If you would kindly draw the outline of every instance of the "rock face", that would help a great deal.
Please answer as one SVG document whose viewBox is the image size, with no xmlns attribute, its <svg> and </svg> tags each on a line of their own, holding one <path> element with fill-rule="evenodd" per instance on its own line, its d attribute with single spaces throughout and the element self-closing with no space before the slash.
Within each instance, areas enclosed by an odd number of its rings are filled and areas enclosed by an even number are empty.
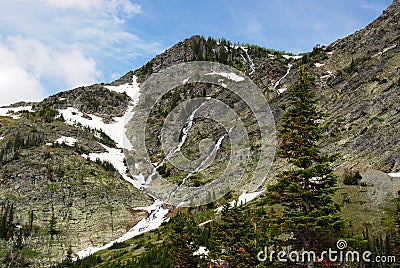
<svg viewBox="0 0 400 268">
<path fill-rule="evenodd" d="M 377 169 L 387 172 L 400 170 L 399 140 L 400 136 L 400 85 L 400 23 L 398 19 L 400 12 L 400 1 L 395 0 L 391 6 L 376 20 L 364 29 L 357 32 L 350 36 L 335 42 L 328 47 L 333 51 L 331 55 L 321 62 L 324 66 L 314 69 L 317 77 L 323 76 L 325 72 L 330 71 L 334 74 L 328 78 L 317 78 L 323 106 L 331 115 L 329 119 L 330 125 L 330 137 L 325 141 L 324 149 L 333 152 L 342 152 L 339 162 L 359 168 L 370 168 Z"/>
<path fill-rule="evenodd" d="M 82 87 L 59 93 L 44 100 L 36 105 L 36 109 L 40 109 L 42 107 L 50 106 L 56 109 L 63 109 L 69 107 L 75 108 L 84 113 L 91 114 L 101 117 L 107 122 L 112 121 L 112 118 L 124 115 L 130 101 L 130 98 L 124 93 L 115 92 L 109 90 L 102 85 L 91 85 L 93 86 Z M 128 84 L 132 82 L 132 76 L 130 76 L 129 80 Z"/>
<path fill-rule="evenodd" d="M 151 199 L 128 183 L 124 181 L 119 173 L 108 164 L 100 161 L 90 161 L 81 155 L 93 152 L 105 152 L 104 148 L 99 143 L 103 142 L 94 130 L 78 126 L 67 125 L 57 114 L 54 108 L 68 105 L 74 94 L 61 93 L 65 100 L 56 95 L 36 104 L 36 112 L 19 113 L 20 118 L 0 117 L 0 193 L 0 210 L 3 218 L 7 205 L 13 204 L 13 223 L 16 235 L 18 231 L 15 226 L 21 226 L 24 231 L 31 229 L 24 239 L 25 249 L 32 251 L 31 255 L 10 255 L 16 260 L 11 262 L 13 268 L 25 263 L 16 261 L 20 257 L 33 266 L 42 266 L 61 261 L 65 256 L 69 247 L 76 251 L 92 246 L 100 246 L 119 237 L 132 227 L 146 215 L 134 213 L 131 208 L 139 206 L 147 206 L 152 203 Z M 74 144 L 60 144 L 56 141 L 64 136 L 73 138 Z M 97 98 L 114 96 L 114 93 L 101 90 Z M 121 99 L 122 105 L 114 105 L 116 110 L 123 110 L 125 97 Z M 15 243 L 11 234 L 6 234 L 9 243 Z M 6 248 L 0 247 L 0 252 L 9 252 Z M 103 113 L 102 109 L 98 109 L 99 116 Z M 110 105 L 107 109 L 112 110 L 114 106 Z M 78 100 L 75 104 L 83 103 Z M 91 98 L 96 100 L 96 95 Z M 60 99 L 65 103 L 59 103 Z"/>
</svg>

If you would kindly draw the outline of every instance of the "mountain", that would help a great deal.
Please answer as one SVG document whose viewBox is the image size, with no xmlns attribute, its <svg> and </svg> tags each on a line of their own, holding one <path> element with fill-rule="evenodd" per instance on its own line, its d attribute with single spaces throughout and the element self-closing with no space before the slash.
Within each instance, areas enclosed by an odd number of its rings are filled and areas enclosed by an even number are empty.
<svg viewBox="0 0 400 268">
<path fill-rule="evenodd" d="M 313 51 L 296 56 L 292 54 L 247 44 L 234 44 L 224 39 L 204 38 L 196 35 L 178 43 L 140 68 L 130 72 L 110 84 L 98 84 L 58 93 L 38 103 L 19 103 L 0 109 L 0 201 L 2 205 L 0 231 L 1 238 L 10 241 L 8 246 L 1 246 L 1 256 L 16 267 L 30 264 L 40 266 L 58 262 L 65 258 L 69 248 L 80 257 L 101 249 L 102 246 L 125 235 L 129 238 L 159 227 L 166 218 L 174 214 L 174 208 L 163 204 L 142 190 L 146 185 L 143 174 L 152 172 L 141 166 L 142 156 L 124 159 L 124 151 L 132 147 L 124 138 L 124 122 L 140 104 L 141 86 L 149 77 L 179 63 L 194 61 L 206 61 L 219 62 L 233 67 L 251 79 L 268 101 L 272 113 L 277 124 L 288 105 L 289 93 L 285 90 L 295 83 L 300 66 L 305 65 L 314 80 L 314 87 L 320 100 L 320 109 L 330 114 L 326 121 L 329 125 L 321 145 L 323 153 L 339 154 L 334 166 L 339 174 L 351 171 L 379 170 L 383 172 L 368 177 L 371 186 L 362 197 L 367 205 L 378 197 L 371 192 L 378 191 L 381 200 L 386 200 L 388 191 L 395 193 L 400 189 L 399 184 L 389 184 L 389 179 L 384 173 L 400 172 L 400 73 L 400 0 L 395 0 L 377 19 L 362 30 L 326 46 L 316 46 Z M 222 86 L 188 83 L 173 90 L 161 98 L 154 106 L 147 119 L 146 146 L 152 163 L 163 163 L 167 154 L 160 144 L 162 124 L 175 107 L 187 99 L 205 96 L 212 97 L 228 104 L 243 120 L 250 142 L 250 162 L 244 175 L 244 181 L 252 175 L 261 152 L 261 133 L 251 109 L 243 100 Z M 195 120 L 180 151 L 189 159 L 197 159 L 201 154 L 201 141 L 207 137 L 215 141 L 221 139 L 220 144 L 203 144 L 210 154 L 213 148 L 217 150 L 213 165 L 194 174 L 183 172 L 167 161 L 158 167 L 159 176 L 171 182 L 180 183 L 185 177 L 188 186 L 200 186 L 213 180 L 223 172 L 231 149 L 229 141 L 221 138 L 226 131 L 211 120 L 199 118 Z M 266 183 L 273 182 L 275 173 L 288 167 L 282 159 L 275 158 Z M 380 227 L 383 209 L 379 202 L 367 214 L 377 218 L 370 224 Z M 233 197 L 253 199 L 258 195 L 243 195 L 247 189 L 243 187 L 242 192 L 232 193 Z M 345 213 L 357 215 L 366 207 L 344 208 Z M 354 189 L 343 187 L 340 193 L 359 198 Z M 220 200 L 200 209 L 211 211 L 222 204 Z M 18 244 L 18 230 L 24 231 L 24 243 Z M 10 255 L 9 249 L 17 246 L 21 248 Z M 130 247 L 143 250 L 135 241 Z M 362 218 L 357 225 L 363 226 Z"/>
</svg>

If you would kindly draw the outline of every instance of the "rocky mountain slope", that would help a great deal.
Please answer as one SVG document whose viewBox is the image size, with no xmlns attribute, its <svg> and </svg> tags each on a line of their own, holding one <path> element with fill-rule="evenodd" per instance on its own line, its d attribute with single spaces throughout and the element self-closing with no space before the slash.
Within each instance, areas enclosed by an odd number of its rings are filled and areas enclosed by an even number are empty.
<svg viewBox="0 0 400 268">
<path fill-rule="evenodd" d="M 400 1 L 396 0 L 381 16 L 365 28 L 328 46 L 316 46 L 313 51 L 299 56 L 247 44 L 233 44 L 226 40 L 194 36 L 178 43 L 137 70 L 128 73 L 110 84 L 100 84 L 78 88 L 56 94 L 38 103 L 19 103 L 0 110 L 0 197 L 2 217 L 12 203 L 14 207 L 13 228 L 8 227 L 11 233 L 3 235 L 4 241 L 0 255 L 17 265 L 30 264 L 43 265 L 62 259 L 70 247 L 75 254 L 89 247 L 99 247 L 119 237 L 134 226 L 135 235 L 159 226 L 168 210 L 140 190 L 144 180 L 139 176 L 140 166 L 137 158 L 130 169 L 138 171 L 130 175 L 122 152 L 130 147 L 123 138 L 124 122 L 131 117 L 130 110 L 136 105 L 140 86 L 149 76 L 175 64 L 191 61 L 212 61 L 230 65 L 251 78 L 267 99 L 276 123 L 287 106 L 289 94 L 286 90 L 296 81 L 298 68 L 303 64 L 314 78 L 315 89 L 321 100 L 321 109 L 329 113 L 329 126 L 322 144 L 322 150 L 329 153 L 340 153 L 335 163 L 337 171 L 349 169 L 359 170 L 376 169 L 387 173 L 400 171 L 400 112 L 398 104 L 400 100 Z M 176 89 L 158 102 L 150 115 L 146 139 L 151 162 L 160 162 L 165 155 L 159 142 L 162 123 L 174 107 L 186 99 L 202 96 L 211 96 L 228 104 L 247 122 L 245 126 L 251 140 L 251 154 L 254 161 L 250 163 L 246 176 L 250 176 L 260 153 L 260 132 L 250 108 L 239 98 L 222 87 L 192 83 Z M 205 137 L 211 137 L 215 142 L 225 131 L 210 121 L 198 119 L 181 150 L 188 158 L 196 159 L 200 154 L 197 144 Z M 188 180 L 188 185 L 203 185 L 221 172 L 230 153 L 230 143 L 223 139 L 212 169 L 199 172 Z M 9 255 L 9 249 L 18 241 L 10 239 L 18 230 L 19 225 L 26 233 L 26 251 L 19 255 Z M 159 173 L 172 182 L 179 182 L 188 174 L 167 163 Z M 272 181 L 275 173 L 286 164 L 279 159 L 275 159 L 268 181 Z M 135 224 L 146 216 L 148 223 Z"/>
</svg>

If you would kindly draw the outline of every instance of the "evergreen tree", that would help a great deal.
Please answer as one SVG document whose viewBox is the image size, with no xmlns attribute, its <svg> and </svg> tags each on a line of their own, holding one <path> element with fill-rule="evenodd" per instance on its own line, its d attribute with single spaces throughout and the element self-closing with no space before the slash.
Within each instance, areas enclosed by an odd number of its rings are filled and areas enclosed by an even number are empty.
<svg viewBox="0 0 400 268">
<path fill-rule="evenodd" d="M 317 249 L 323 249 L 328 244 L 332 244 L 344 226 L 344 220 L 336 214 L 340 209 L 339 205 L 334 203 L 332 198 L 336 191 L 337 176 L 333 172 L 330 166 L 333 157 L 321 155 L 317 145 L 326 127 L 321 125 L 320 121 L 325 118 L 326 114 L 317 110 L 316 106 L 318 102 L 316 95 L 312 88 L 312 82 L 308 76 L 303 65 L 299 71 L 298 82 L 290 89 L 291 97 L 291 107 L 287 109 L 281 120 L 279 135 L 281 142 L 277 152 L 278 156 L 287 160 L 291 165 L 291 169 L 278 175 L 277 183 L 268 187 L 270 200 L 283 206 L 283 210 L 277 221 L 282 231 L 292 238 L 283 239 L 282 244 L 290 245 L 298 250 Z"/>
<path fill-rule="evenodd" d="M 394 217 L 395 220 L 396 228 L 393 235 L 393 248 L 392 252 L 395 257 L 396 255 L 396 263 L 391 266 L 394 267 L 400 267 L 400 222 L 400 198 L 398 198 L 396 204 L 396 209 Z"/>
<path fill-rule="evenodd" d="M 169 246 L 168 251 L 169 255 L 169 259 L 173 267 L 197 267 L 198 261 L 198 257 L 192 254 L 199 248 L 196 244 L 196 240 L 195 236 L 196 226 L 192 216 L 184 212 L 178 212 L 176 216 L 171 219 L 168 240 L 169 238 Z"/>
<path fill-rule="evenodd" d="M 250 219 L 250 212 L 242 209 L 242 208 L 235 205 L 232 208 L 228 202 L 223 208 L 221 212 L 221 218 L 214 230 L 214 245 L 211 250 L 209 256 L 210 254 L 211 259 L 222 260 L 227 267 L 255 267 L 256 263 L 256 236 L 254 228 Z"/>
<path fill-rule="evenodd" d="M 218 61 L 222 63 L 227 63 L 227 52 L 224 46 L 220 46 L 218 56 Z"/>
</svg>

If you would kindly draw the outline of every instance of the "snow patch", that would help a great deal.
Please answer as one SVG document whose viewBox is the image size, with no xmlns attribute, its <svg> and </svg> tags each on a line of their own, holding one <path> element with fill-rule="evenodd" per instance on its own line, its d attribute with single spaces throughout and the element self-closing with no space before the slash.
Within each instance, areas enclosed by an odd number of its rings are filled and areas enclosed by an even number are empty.
<svg viewBox="0 0 400 268">
<path fill-rule="evenodd" d="M 274 85 L 275 90 L 277 87 L 278 87 L 282 80 L 286 78 L 286 77 L 290 72 L 292 65 L 293 64 L 288 64 L 288 68 L 286 73 L 277 81 L 276 82 Z"/>
<path fill-rule="evenodd" d="M 58 110 L 63 116 L 66 122 L 71 125 L 75 125 L 78 123 L 93 129 L 100 129 L 116 142 L 118 147 L 128 149 L 132 149 L 132 146 L 129 140 L 125 134 L 125 120 L 127 123 L 133 114 L 132 110 L 133 106 L 128 106 L 127 111 L 124 116 L 120 117 L 114 117 L 114 123 L 108 124 L 104 123 L 100 117 L 93 115 L 89 115 L 91 119 L 85 118 L 82 112 L 81 112 L 75 108 L 71 107 L 64 109 Z"/>
<path fill-rule="evenodd" d="M 189 80 L 191 78 L 187 78 L 183 80 L 182 83 L 182 84 L 186 84 Z"/>
<path fill-rule="evenodd" d="M 221 206 L 217 208 L 213 211 L 216 213 L 220 213 L 223 209 L 224 206 Z M 235 206 L 236 202 L 236 200 L 234 200 L 228 203 L 230 207 L 231 207 Z"/>
<path fill-rule="evenodd" d="M 134 105 L 136 105 L 138 101 L 140 94 L 140 89 L 139 84 L 137 81 L 137 77 L 134 75 L 132 79 L 132 83 L 129 83 L 117 86 L 104 86 L 109 90 L 121 93 L 125 92 L 132 100 Z"/>
<path fill-rule="evenodd" d="M 304 56 L 300 55 L 295 55 L 297 56 L 287 55 L 286 54 L 281 56 L 286 59 L 296 59 L 294 60 L 300 59 Z"/>
<path fill-rule="evenodd" d="M 143 233 L 156 229 L 164 222 L 164 218 L 170 210 L 162 208 L 163 202 L 153 197 L 154 203 L 147 207 L 137 207 L 132 209 L 137 210 L 146 210 L 150 215 L 146 218 L 143 219 L 138 223 L 131 229 L 116 240 L 112 241 L 101 247 L 89 247 L 76 253 L 77 257 L 75 260 L 84 258 L 101 250 L 106 249 L 110 247 L 115 243 L 119 243 L 123 242 Z M 116 169 L 126 181 L 132 184 L 136 188 L 140 189 L 140 184 L 136 181 L 128 177 L 126 173 L 127 169 L 123 161 L 125 156 L 121 149 L 117 149 L 111 148 L 101 144 L 108 152 L 102 153 L 91 153 L 88 155 L 83 154 L 82 157 L 87 158 L 93 161 L 97 159 L 104 161 L 108 161 L 113 164 Z M 144 181 L 143 174 L 142 176 Z"/>
<path fill-rule="evenodd" d="M 138 184 L 139 183 L 126 175 L 127 168 L 124 163 L 125 154 L 123 153 L 121 149 L 119 149 L 111 148 L 105 145 L 101 144 L 100 145 L 108 152 L 98 153 L 89 153 L 89 155 L 83 154 L 82 157 L 87 158 L 88 158 L 92 161 L 97 161 L 95 160 L 100 159 L 102 161 L 106 161 L 110 162 L 121 175 L 123 179 L 130 183 L 135 187 L 139 189 L 140 189 L 140 185 Z"/>
<path fill-rule="evenodd" d="M 74 145 L 77 141 L 77 139 L 76 138 L 63 136 L 62 137 L 56 140 L 55 142 L 61 144 L 65 144 L 69 146 L 74 146 Z"/>
<path fill-rule="evenodd" d="M 19 112 L 26 110 L 26 111 L 33 112 L 32 107 L 33 106 L 22 106 L 20 107 L 6 107 L 0 108 L 0 116 L 5 116 L 10 117 L 14 119 L 16 119 L 20 118 Z"/>
<path fill-rule="evenodd" d="M 208 220 L 204 222 L 203 222 L 198 225 L 200 227 L 208 223 L 214 221 L 212 220 Z"/>
<path fill-rule="evenodd" d="M 145 207 L 147 211 L 151 211 L 150 216 L 142 220 L 126 233 L 116 240 L 112 241 L 101 247 L 89 247 L 76 253 L 77 257 L 75 260 L 84 258 L 97 252 L 106 249 L 110 247 L 114 244 L 123 242 L 143 233 L 156 229 L 164 222 L 164 218 L 168 211 L 168 210 L 161 208 L 162 202 L 157 199 L 154 204 L 148 207 Z"/>
<path fill-rule="evenodd" d="M 248 74 L 250 75 L 254 73 L 255 71 L 255 65 L 252 59 L 249 55 L 248 52 L 248 48 L 244 47 L 241 47 L 241 48 L 245 53 L 247 57 L 248 60 L 247 60 L 241 55 L 244 61 L 249 63 L 251 70 L 252 71 Z"/>
<path fill-rule="evenodd" d="M 258 192 L 246 193 L 242 193 L 239 197 L 237 202 L 239 205 L 244 204 L 253 200 L 262 193 L 265 191 L 260 191 Z"/>
<path fill-rule="evenodd" d="M 1 136 L 0 135 L 0 140 L 3 140 L 5 138 Z"/>
<path fill-rule="evenodd" d="M 202 246 L 200 246 L 198 250 L 196 250 L 193 254 L 193 256 L 200 256 L 200 258 L 203 256 L 208 256 L 209 251 L 206 247 Z"/>
<path fill-rule="evenodd" d="M 324 79 L 328 78 L 333 75 L 332 71 L 328 71 L 327 70 L 328 74 L 321 76 L 320 79 Z"/>
<path fill-rule="evenodd" d="M 73 124 L 77 122 L 95 129 L 101 129 L 115 141 L 120 148 L 132 149 L 132 146 L 125 134 L 125 122 L 129 121 L 133 114 L 132 110 L 133 106 L 129 106 L 124 116 L 113 118 L 117 122 L 110 124 L 105 124 L 98 116 L 90 115 L 93 120 L 84 119 L 82 113 L 72 107 L 60 111 L 68 123 Z M 154 203 L 150 206 L 146 207 L 138 207 L 133 209 L 140 210 L 144 210 L 148 211 L 150 215 L 139 222 L 131 229 L 119 238 L 106 244 L 101 247 L 89 247 L 76 253 L 77 257 L 75 260 L 84 258 L 98 251 L 109 248 L 115 243 L 121 243 L 143 233 L 156 229 L 166 220 L 165 217 L 169 211 L 168 209 L 162 209 L 163 202 L 150 195 L 154 199 Z M 88 155 L 83 154 L 82 157 L 88 158 L 93 161 L 97 159 L 110 162 L 127 182 L 131 183 L 135 188 L 141 189 L 141 182 L 146 181 L 143 175 L 134 176 L 136 180 L 130 178 L 127 174 L 127 168 L 124 162 L 125 155 L 122 150 L 109 147 L 101 144 L 106 151 L 103 153 L 91 153 Z M 136 81 L 136 76 L 133 76 L 133 82 L 131 83 L 119 86 L 107 86 L 108 90 L 113 90 L 119 92 L 124 92 L 132 98 L 132 105 L 136 105 L 140 94 L 139 85 Z M 135 165 L 136 169 L 140 166 Z"/>
<path fill-rule="evenodd" d="M 386 48 L 382 51 L 382 54 L 388 51 L 389 50 L 396 48 L 397 44 L 395 44 L 391 46 Z"/>
<path fill-rule="evenodd" d="M 393 178 L 400 178 L 400 173 L 388 173 L 389 176 Z"/>
<path fill-rule="evenodd" d="M 317 62 L 318 63 L 313 64 L 318 68 L 323 66 L 326 64 L 322 64 Z"/>
<path fill-rule="evenodd" d="M 244 80 L 245 78 L 242 77 L 237 75 L 236 73 L 217 72 L 213 71 L 213 72 L 205 74 L 206 75 L 219 75 L 226 78 L 231 80 L 234 81 L 239 82 Z"/>
<path fill-rule="evenodd" d="M 285 88 L 281 88 L 277 89 L 278 95 L 279 95 L 286 91 L 287 90 L 286 86 Z"/>
<path fill-rule="evenodd" d="M 109 124 L 104 123 L 100 117 L 93 115 L 89 114 L 90 119 L 83 117 L 83 113 L 73 107 L 69 107 L 65 109 L 59 110 L 68 124 L 73 125 L 79 123 L 83 125 L 83 126 L 87 126 L 93 129 L 100 129 L 116 142 L 118 147 L 123 148 L 130 150 L 133 148 L 129 140 L 125 134 L 125 126 L 126 122 L 129 122 L 133 115 L 133 107 L 137 104 L 140 94 L 139 83 L 136 82 L 136 76 L 133 76 L 133 81 L 130 83 L 118 86 L 106 86 L 107 89 L 112 90 L 118 92 L 126 92 L 127 95 L 132 98 L 132 105 L 128 106 L 126 112 L 123 116 L 119 117 L 115 117 L 112 119 L 116 122 Z"/>
<path fill-rule="evenodd" d="M 238 200 L 234 200 L 228 203 L 230 206 L 231 207 L 235 206 L 235 204 L 239 206 L 247 203 L 253 200 L 262 193 L 265 191 L 263 190 L 261 191 L 249 193 L 242 193 L 238 198 Z M 218 213 L 222 211 L 223 210 L 223 206 L 220 206 L 213 211 L 217 213 Z"/>
<path fill-rule="evenodd" d="M 397 44 L 395 44 L 393 45 L 383 49 L 383 51 L 379 52 L 372 56 L 373 57 L 379 56 L 383 54 L 388 51 L 397 47 Z"/>
</svg>

